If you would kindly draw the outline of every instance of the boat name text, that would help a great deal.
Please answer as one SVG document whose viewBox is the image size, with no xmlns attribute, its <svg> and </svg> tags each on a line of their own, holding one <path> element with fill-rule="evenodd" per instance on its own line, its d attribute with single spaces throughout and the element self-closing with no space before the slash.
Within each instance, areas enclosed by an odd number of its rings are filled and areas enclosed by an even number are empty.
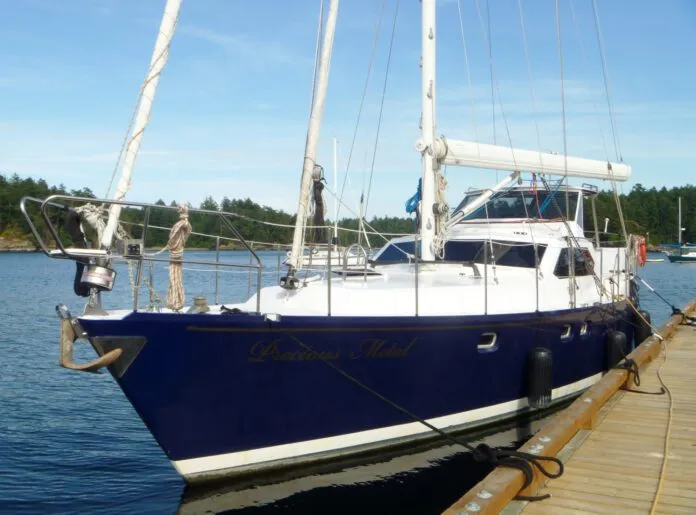
<svg viewBox="0 0 696 515">
<path fill-rule="evenodd" d="M 262 340 L 253 344 L 249 351 L 248 362 L 259 363 L 272 361 L 277 362 L 294 362 L 324 360 L 330 361 L 342 359 L 378 359 L 405 358 L 419 340 L 417 336 L 409 342 L 405 343 L 383 339 L 365 339 L 355 348 L 351 349 L 335 348 L 330 350 L 322 349 L 304 349 L 296 343 L 282 338 L 271 340 Z"/>
</svg>

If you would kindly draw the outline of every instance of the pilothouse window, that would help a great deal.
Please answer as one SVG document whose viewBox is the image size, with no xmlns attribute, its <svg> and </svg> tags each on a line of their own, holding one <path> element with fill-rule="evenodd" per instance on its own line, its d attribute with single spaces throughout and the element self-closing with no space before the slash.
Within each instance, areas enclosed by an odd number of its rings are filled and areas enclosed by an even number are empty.
<svg viewBox="0 0 696 515">
<path fill-rule="evenodd" d="M 576 215 L 578 196 L 578 192 L 572 192 L 568 194 L 569 204 L 569 209 L 566 208 L 566 195 L 564 191 L 550 192 L 546 191 L 514 190 L 497 195 L 485 205 L 465 217 L 465 220 L 486 219 L 499 219 L 514 218 L 518 219 L 533 218 L 553 219 L 558 218 L 566 218 L 569 213 L 569 219 L 574 220 Z M 474 193 L 466 196 L 455 210 L 456 213 L 478 197 L 480 193 Z"/>
<path fill-rule="evenodd" d="M 506 266 L 528 268 L 535 268 L 538 262 L 540 262 L 546 250 L 546 245 L 536 245 L 536 257 L 534 245 L 514 242 L 496 241 L 485 242 L 485 247 L 482 245 L 474 260 L 477 263 L 484 263 L 495 264 L 501 266 Z"/>
<path fill-rule="evenodd" d="M 546 250 L 546 245 L 536 245 L 536 256 L 534 245 L 525 243 L 506 241 L 491 241 L 451 240 L 446 242 L 444 262 L 474 262 L 480 264 L 489 263 L 504 266 L 527 268 L 535 268 L 537 264 L 543 257 Z M 414 243 L 408 242 L 390 243 L 379 253 L 374 262 L 380 264 L 407 262 L 414 252 Z"/>
<path fill-rule="evenodd" d="M 573 262 L 575 276 L 583 276 L 592 275 L 594 270 L 594 261 L 588 249 L 575 247 L 573 250 L 574 261 Z M 565 248 L 561 250 L 554 272 L 557 277 L 569 277 L 570 273 L 569 248 Z"/>
<path fill-rule="evenodd" d="M 504 266 L 527 268 L 535 268 L 537 264 L 543 257 L 546 250 L 546 245 L 536 245 L 536 256 L 534 245 L 525 243 L 506 241 L 491 241 L 451 240 L 446 242 L 444 262 L 474 262 L 480 264 L 489 263 Z M 409 257 L 414 255 L 414 245 L 413 241 L 388 243 L 373 261 L 377 264 L 402 263 L 409 262 Z M 485 244 L 487 250 L 483 249 Z"/>
</svg>

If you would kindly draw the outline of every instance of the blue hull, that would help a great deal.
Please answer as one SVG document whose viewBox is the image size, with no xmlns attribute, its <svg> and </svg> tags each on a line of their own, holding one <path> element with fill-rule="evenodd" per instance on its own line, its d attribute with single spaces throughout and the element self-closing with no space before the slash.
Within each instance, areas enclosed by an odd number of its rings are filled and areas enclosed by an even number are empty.
<svg viewBox="0 0 696 515">
<path fill-rule="evenodd" d="M 189 315 L 133 313 L 122 320 L 79 319 L 99 354 L 116 345 L 127 347 L 132 340 L 140 343 L 130 350 L 124 347 L 124 361 L 109 367 L 117 382 L 171 461 L 175 462 L 308 441 L 411 423 L 411 419 L 349 381 L 321 360 L 330 361 L 373 389 L 426 420 L 527 398 L 527 359 L 533 347 L 550 347 L 553 358 L 553 388 L 561 388 L 606 371 L 607 355 L 606 330 L 623 330 L 632 342 L 633 331 L 627 306 L 617 303 L 615 311 L 606 306 L 601 312 L 590 308 L 537 314 L 448 317 L 369 318 L 285 317 L 273 324 L 256 315 Z M 496 349 L 482 351 L 477 346 L 482 333 L 497 332 Z M 571 337 L 560 338 L 567 325 L 571 325 Z M 588 321 L 586 335 L 579 330 Z"/>
<path fill-rule="evenodd" d="M 696 263 L 696 256 L 672 254 L 668 254 L 668 257 L 671 263 Z"/>
</svg>

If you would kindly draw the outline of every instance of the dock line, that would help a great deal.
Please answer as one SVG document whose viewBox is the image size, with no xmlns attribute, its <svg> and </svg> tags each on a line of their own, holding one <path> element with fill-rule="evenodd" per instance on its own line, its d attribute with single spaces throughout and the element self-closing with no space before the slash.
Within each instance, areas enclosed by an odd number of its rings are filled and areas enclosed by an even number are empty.
<svg viewBox="0 0 696 515">
<path fill-rule="evenodd" d="M 581 429 L 591 430 L 595 428 L 600 418 L 599 411 L 630 378 L 632 365 L 629 370 L 613 369 L 607 372 L 602 379 L 577 399 L 574 403 L 559 414 L 521 447 L 522 452 L 535 448 L 547 456 L 556 456 Z M 499 513 L 517 494 L 535 495 L 547 480 L 540 474 L 536 474 L 531 484 L 527 486 L 523 474 L 507 469 L 497 469 L 492 472 L 447 509 L 444 513 L 453 514 L 471 510 L 481 514 Z M 673 395 L 661 374 L 667 355 L 665 340 L 675 334 L 681 325 L 693 325 L 686 321 L 695 319 L 686 315 L 696 310 L 696 299 L 686 305 L 683 310 L 678 310 L 662 327 L 630 353 L 626 358 L 633 360 L 637 367 L 642 367 L 662 354 L 664 358 L 658 371 L 657 378 L 669 397 L 669 414 L 663 448 L 663 459 L 660 471 L 660 478 L 652 502 L 651 514 L 657 508 L 666 473 L 673 415 L 675 409 Z"/>
<path fill-rule="evenodd" d="M 682 315 L 682 323 L 687 321 L 686 325 L 696 325 L 696 317 L 687 315 L 680 309 L 670 302 L 642 278 L 636 274 L 635 276 L 652 292 L 672 309 L 672 315 Z"/>
<path fill-rule="evenodd" d="M 293 334 L 279 330 L 295 342 L 304 350 L 315 354 L 319 360 L 331 368 L 346 379 L 397 410 L 433 431 L 451 443 L 462 446 L 471 452 L 475 461 L 488 463 L 494 467 L 506 467 L 518 470 L 524 475 L 524 486 L 520 491 L 532 484 L 535 478 L 535 469 L 549 479 L 557 479 L 564 473 L 564 466 L 560 459 L 554 456 L 547 456 L 515 450 L 508 450 L 493 448 L 484 443 L 474 446 L 442 430 L 399 404 L 376 391 L 334 363 L 324 358 L 309 345 L 303 342 Z M 536 501 L 548 498 L 550 494 L 540 496 L 532 495 L 517 495 L 515 499 L 526 501 Z M 542 462 L 552 462 L 558 467 L 557 471 L 553 472 L 545 467 Z M 269 319 L 268 323 L 271 328 L 274 321 Z"/>
</svg>

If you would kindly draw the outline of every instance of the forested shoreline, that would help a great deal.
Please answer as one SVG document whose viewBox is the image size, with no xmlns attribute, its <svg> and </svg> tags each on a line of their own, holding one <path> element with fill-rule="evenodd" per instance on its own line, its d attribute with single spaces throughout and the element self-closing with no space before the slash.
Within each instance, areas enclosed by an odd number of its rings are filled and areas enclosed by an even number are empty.
<svg viewBox="0 0 696 515">
<path fill-rule="evenodd" d="M 651 245 L 675 242 L 677 237 L 677 198 L 682 197 L 684 241 L 694 241 L 696 237 L 696 187 L 691 185 L 669 188 L 645 188 L 637 183 L 628 194 L 619 195 L 629 233 L 648 235 Z M 35 246 L 34 239 L 19 209 L 20 199 L 25 196 L 43 198 L 55 194 L 66 194 L 94 198 L 93 192 L 88 189 L 68 189 L 65 185 L 51 186 L 44 179 L 22 178 L 17 175 L 7 176 L 0 174 L 0 244 L 6 248 L 23 248 Z M 267 206 L 262 206 L 249 199 L 232 199 L 225 197 L 217 201 L 210 195 L 197 207 L 212 211 L 221 211 L 238 215 L 231 218 L 235 227 L 245 239 L 255 242 L 269 242 L 288 244 L 292 239 L 292 227 L 296 216 Z M 602 191 L 597 196 L 596 205 L 600 231 L 604 228 L 604 219 L 609 217 L 609 233 L 620 233 L 616 204 L 612 192 Z M 414 219 L 405 217 L 374 217 L 367 222 L 377 231 L 383 233 L 412 233 L 415 228 Z M 193 214 L 190 219 L 195 232 L 231 237 L 229 230 L 215 218 Z M 179 218 L 175 210 L 157 209 L 152 211 L 149 223 L 153 226 L 169 227 Z M 135 237 L 140 237 L 141 212 L 126 209 L 122 216 L 124 226 Z M 153 247 L 166 244 L 168 231 L 152 229 L 147 237 L 147 244 Z M 186 245 L 192 248 L 209 248 L 214 244 L 214 240 L 193 234 Z M 358 229 L 358 220 L 354 218 L 339 219 L 339 228 Z M 357 241 L 357 232 L 341 231 L 341 245 Z M 584 209 L 586 231 L 592 231 L 591 210 L 589 204 Z M 177 202 L 158 199 L 155 203 L 161 206 L 175 206 Z M 371 235 L 372 245 L 382 245 L 383 239 Z M 270 224 L 260 224 L 252 220 L 262 220 Z"/>
</svg>

